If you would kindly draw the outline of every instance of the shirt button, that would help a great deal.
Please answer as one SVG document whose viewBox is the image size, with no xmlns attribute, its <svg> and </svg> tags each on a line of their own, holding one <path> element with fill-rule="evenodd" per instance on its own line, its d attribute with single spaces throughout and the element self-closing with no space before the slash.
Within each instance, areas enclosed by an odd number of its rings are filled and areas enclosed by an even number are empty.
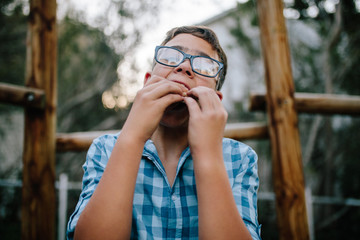
<svg viewBox="0 0 360 240">
<path fill-rule="evenodd" d="M 177 198 L 176 195 L 172 195 L 172 197 L 171 197 L 173 201 L 176 201 Z"/>
</svg>

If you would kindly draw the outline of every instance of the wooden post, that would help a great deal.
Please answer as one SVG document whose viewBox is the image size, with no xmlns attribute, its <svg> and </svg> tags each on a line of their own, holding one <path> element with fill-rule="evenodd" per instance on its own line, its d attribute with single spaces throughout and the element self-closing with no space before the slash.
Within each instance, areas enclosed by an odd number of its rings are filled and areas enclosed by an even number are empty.
<svg viewBox="0 0 360 240">
<path fill-rule="evenodd" d="M 25 108 L 25 128 L 23 162 L 22 214 L 22 240 L 28 240 L 55 239 L 55 215 L 56 209 L 55 186 L 55 144 L 56 122 L 56 100 L 57 96 L 56 92 L 57 82 L 56 77 L 57 71 L 56 66 L 57 44 L 56 21 L 56 0 L 30 0 L 30 13 L 28 23 L 27 50 L 26 69 L 26 86 L 29 87 L 44 90 L 46 97 L 45 110 Z"/>
<path fill-rule="evenodd" d="M 309 239 L 309 234 L 306 210 L 303 170 L 301 156 L 301 149 L 297 124 L 298 122 L 294 104 L 294 84 L 292 79 L 292 75 L 288 42 L 286 28 L 283 13 L 283 5 L 282 0 L 258 0 L 257 3 L 261 33 L 261 41 L 263 52 L 266 78 L 267 96 L 267 105 L 269 124 L 269 132 L 272 150 L 273 174 L 274 189 L 276 196 L 276 201 L 277 219 L 279 231 L 279 239 Z"/>
</svg>

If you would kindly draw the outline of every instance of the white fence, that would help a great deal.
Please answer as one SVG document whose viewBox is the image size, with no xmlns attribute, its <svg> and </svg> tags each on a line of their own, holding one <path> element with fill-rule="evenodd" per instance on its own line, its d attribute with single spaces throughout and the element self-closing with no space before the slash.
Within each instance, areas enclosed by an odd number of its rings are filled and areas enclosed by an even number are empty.
<svg viewBox="0 0 360 240">
<path fill-rule="evenodd" d="M 55 185 L 59 192 L 58 195 L 59 204 L 58 207 L 58 240 L 64 240 L 65 238 L 66 227 L 67 219 L 66 212 L 67 214 L 68 190 L 81 190 L 82 184 L 81 182 L 69 182 L 67 174 L 62 173 L 59 177 L 59 181 L 56 181 Z M 315 240 L 314 234 L 313 213 L 313 204 L 321 204 L 340 205 L 360 207 L 360 199 L 346 198 L 348 199 L 333 197 L 312 196 L 311 190 L 308 187 L 306 190 L 306 201 L 308 216 L 308 220 L 310 228 L 310 239 Z M 19 180 L 0 180 L 0 187 L 21 187 L 23 183 Z M 259 192 L 258 197 L 259 200 L 275 201 L 275 194 L 271 192 Z"/>
</svg>

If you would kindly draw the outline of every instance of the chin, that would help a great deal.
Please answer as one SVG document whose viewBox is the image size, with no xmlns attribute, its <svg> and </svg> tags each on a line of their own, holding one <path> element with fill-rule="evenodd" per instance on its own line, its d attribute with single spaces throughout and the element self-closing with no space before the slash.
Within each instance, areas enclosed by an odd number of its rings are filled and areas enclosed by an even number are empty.
<svg viewBox="0 0 360 240">
<path fill-rule="evenodd" d="M 160 122 L 161 125 L 167 127 L 172 128 L 183 127 L 187 127 L 189 117 L 189 113 L 186 104 L 183 102 L 179 102 L 171 105 L 166 109 L 164 113 Z"/>
<path fill-rule="evenodd" d="M 189 116 L 187 111 L 186 110 L 186 114 L 174 114 L 173 112 L 171 113 L 165 113 L 162 118 L 160 122 L 160 125 L 168 128 L 183 128 L 188 126 L 188 122 Z"/>
<path fill-rule="evenodd" d="M 179 118 L 175 119 L 176 118 L 172 118 L 162 117 L 164 118 L 160 121 L 160 125 L 161 125 L 168 128 L 180 128 L 187 127 L 188 125 L 188 118 L 180 119 Z"/>
</svg>

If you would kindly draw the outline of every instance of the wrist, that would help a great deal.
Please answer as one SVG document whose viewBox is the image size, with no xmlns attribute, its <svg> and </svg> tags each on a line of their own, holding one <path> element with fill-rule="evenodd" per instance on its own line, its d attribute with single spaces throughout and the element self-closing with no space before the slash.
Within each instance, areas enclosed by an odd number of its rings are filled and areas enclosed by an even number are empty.
<svg viewBox="0 0 360 240">
<path fill-rule="evenodd" d="M 120 147 L 124 150 L 128 151 L 130 150 L 135 151 L 137 150 L 142 152 L 142 151 L 147 140 L 147 139 L 144 138 L 140 136 L 136 136 L 135 134 L 127 132 L 126 130 L 121 130 L 117 140 L 116 145 Z"/>
<path fill-rule="evenodd" d="M 133 144 L 137 145 L 139 144 L 144 145 L 149 138 L 148 136 L 147 136 L 142 132 L 136 130 L 136 128 L 132 128 L 131 126 L 124 125 L 120 133 L 119 137 L 120 141 L 124 142 L 124 143 L 133 145 Z"/>
<path fill-rule="evenodd" d="M 198 141 L 194 144 L 190 143 L 190 147 L 192 156 L 198 158 L 202 159 L 213 158 L 215 155 L 217 159 L 218 158 L 221 158 L 221 160 L 223 156 L 222 141 L 222 137 L 221 140 L 215 142 L 209 143 L 206 144 L 204 141 Z"/>
<path fill-rule="evenodd" d="M 204 151 L 200 151 L 193 153 L 192 151 L 192 155 L 194 163 L 194 168 L 200 169 L 202 171 L 207 170 L 212 171 L 212 169 L 215 169 L 224 165 L 223 155 L 221 147 L 220 149 L 208 148 L 212 150 L 210 152 L 208 149 Z"/>
</svg>

